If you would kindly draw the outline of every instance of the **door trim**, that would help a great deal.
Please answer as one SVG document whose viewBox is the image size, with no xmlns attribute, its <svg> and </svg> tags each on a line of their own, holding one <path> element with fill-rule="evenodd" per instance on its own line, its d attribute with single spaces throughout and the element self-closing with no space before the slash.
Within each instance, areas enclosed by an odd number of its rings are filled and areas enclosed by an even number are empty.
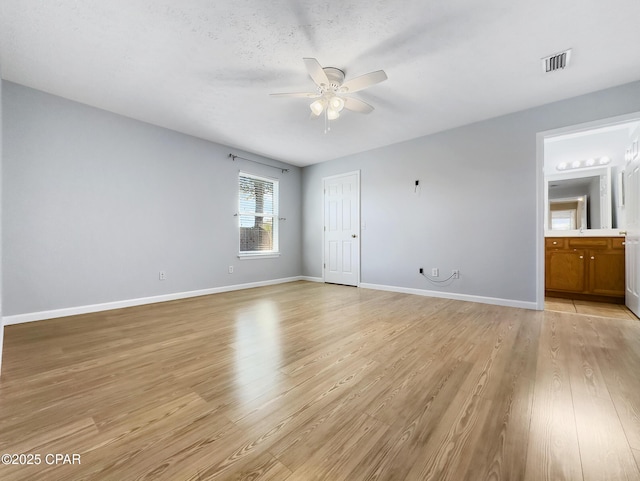
<svg viewBox="0 0 640 481">
<path fill-rule="evenodd" d="M 544 177 L 544 142 L 545 138 L 577 132 L 591 130 L 612 125 L 640 120 L 640 111 L 628 114 L 605 118 L 544 131 L 536 133 L 536 247 L 536 305 L 537 310 L 544 310 L 545 288 L 545 254 L 544 231 L 544 213 L 546 209 L 546 197 Z"/>
<path fill-rule="evenodd" d="M 346 176 L 355 175 L 357 179 L 357 187 L 358 189 L 356 201 L 357 203 L 358 223 L 357 233 L 358 237 L 358 261 L 356 281 L 356 287 L 360 287 L 361 281 L 361 260 L 362 256 L 361 227 L 362 223 L 361 218 L 361 183 L 360 170 L 354 170 L 356 171 L 346 172 L 324 177 L 321 180 L 321 191 L 322 225 L 322 245 L 321 243 L 322 254 L 321 258 L 322 262 L 321 266 L 322 278 L 322 282 L 325 283 L 325 244 L 325 229 L 326 221 L 325 217 L 324 198 L 325 181 Z"/>
</svg>

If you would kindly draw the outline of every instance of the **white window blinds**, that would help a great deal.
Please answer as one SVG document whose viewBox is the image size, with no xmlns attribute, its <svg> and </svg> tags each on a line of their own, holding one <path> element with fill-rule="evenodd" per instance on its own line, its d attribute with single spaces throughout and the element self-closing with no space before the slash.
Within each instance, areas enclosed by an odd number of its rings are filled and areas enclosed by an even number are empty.
<svg viewBox="0 0 640 481">
<path fill-rule="evenodd" d="M 251 253 L 255 254 L 264 253 L 278 253 L 278 181 L 241 172 L 239 176 L 239 205 L 240 253 Z"/>
</svg>

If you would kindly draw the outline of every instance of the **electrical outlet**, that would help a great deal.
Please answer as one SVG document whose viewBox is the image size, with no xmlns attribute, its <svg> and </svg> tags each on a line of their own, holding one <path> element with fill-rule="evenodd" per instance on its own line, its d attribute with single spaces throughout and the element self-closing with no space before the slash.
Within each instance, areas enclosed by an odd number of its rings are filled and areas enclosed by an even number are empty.
<svg viewBox="0 0 640 481">
<path fill-rule="evenodd" d="M 439 275 L 439 269 L 437 268 L 432 268 L 432 272 L 431 273 L 432 277 L 438 277 Z"/>
<path fill-rule="evenodd" d="M 234 272 L 234 268 L 231 264 L 231 266 L 228 266 L 228 272 L 229 274 L 233 274 Z"/>
<path fill-rule="evenodd" d="M 166 271 L 161 270 L 160 272 L 159 270 L 159 280 L 166 280 Z"/>
<path fill-rule="evenodd" d="M 452 272 L 452 278 L 454 279 L 458 279 L 460 276 L 460 271 L 458 269 L 454 269 Z"/>
</svg>

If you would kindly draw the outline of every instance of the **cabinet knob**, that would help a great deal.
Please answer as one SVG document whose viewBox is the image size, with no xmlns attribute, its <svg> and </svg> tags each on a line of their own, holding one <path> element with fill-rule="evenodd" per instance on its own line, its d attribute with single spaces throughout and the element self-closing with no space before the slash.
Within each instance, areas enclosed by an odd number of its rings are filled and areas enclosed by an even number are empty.
<svg viewBox="0 0 640 481">
<path fill-rule="evenodd" d="M 590 257 L 592 261 L 593 260 L 596 258 L 593 256 Z"/>
<path fill-rule="evenodd" d="M 553 241 L 553 245 L 557 245 L 557 241 Z"/>
<path fill-rule="evenodd" d="M 583 256 L 581 255 L 578 257 L 581 259 L 583 259 Z"/>
</svg>

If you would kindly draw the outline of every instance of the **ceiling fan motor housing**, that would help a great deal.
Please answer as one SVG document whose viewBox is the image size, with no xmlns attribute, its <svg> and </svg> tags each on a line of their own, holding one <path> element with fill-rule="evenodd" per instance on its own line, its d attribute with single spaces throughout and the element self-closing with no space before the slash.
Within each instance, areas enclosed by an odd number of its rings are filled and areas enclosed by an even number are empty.
<svg viewBox="0 0 640 481">
<path fill-rule="evenodd" d="M 327 87 L 335 91 L 337 91 L 340 87 L 344 81 L 345 77 L 345 72 L 337 68 L 331 67 L 325 67 L 323 69 L 330 83 Z"/>
</svg>

